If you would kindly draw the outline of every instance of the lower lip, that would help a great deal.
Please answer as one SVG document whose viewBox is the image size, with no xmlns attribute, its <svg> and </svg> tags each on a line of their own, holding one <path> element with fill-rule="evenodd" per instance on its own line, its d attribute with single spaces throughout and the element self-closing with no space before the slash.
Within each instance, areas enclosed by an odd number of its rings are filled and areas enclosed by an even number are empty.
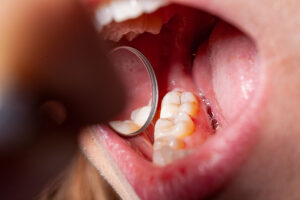
<svg viewBox="0 0 300 200">
<path fill-rule="evenodd" d="M 165 167 L 158 167 L 154 165 L 149 161 L 140 157 L 134 150 L 130 148 L 126 142 L 107 127 L 103 127 L 96 128 L 93 134 L 97 141 L 102 144 L 108 149 L 123 173 L 137 194 L 142 199 L 176 199 L 183 198 L 187 199 L 194 198 L 203 198 L 209 195 L 226 183 L 247 157 L 248 153 L 255 141 L 259 120 L 255 114 L 260 110 L 262 104 L 263 96 L 261 92 L 256 92 L 256 96 L 253 98 L 253 102 L 247 112 L 242 115 L 238 122 L 233 125 L 226 128 L 220 132 L 216 136 L 209 139 L 192 154 L 188 156 L 179 162 L 174 163 Z"/>
</svg>

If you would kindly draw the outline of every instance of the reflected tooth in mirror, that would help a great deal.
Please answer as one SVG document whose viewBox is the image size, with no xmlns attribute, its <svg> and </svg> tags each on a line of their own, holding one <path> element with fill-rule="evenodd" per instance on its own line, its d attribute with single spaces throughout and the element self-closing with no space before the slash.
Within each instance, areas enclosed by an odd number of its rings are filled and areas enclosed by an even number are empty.
<svg viewBox="0 0 300 200">
<path fill-rule="evenodd" d="M 124 121 L 110 121 L 109 124 L 112 128 L 121 133 L 125 134 L 129 134 L 136 131 L 141 127 L 139 126 L 131 120 L 126 120 Z"/>
<path fill-rule="evenodd" d="M 149 106 L 146 106 L 139 108 L 135 110 L 131 113 L 131 120 L 135 122 L 135 123 L 141 127 L 145 124 L 151 111 L 151 107 Z"/>
</svg>

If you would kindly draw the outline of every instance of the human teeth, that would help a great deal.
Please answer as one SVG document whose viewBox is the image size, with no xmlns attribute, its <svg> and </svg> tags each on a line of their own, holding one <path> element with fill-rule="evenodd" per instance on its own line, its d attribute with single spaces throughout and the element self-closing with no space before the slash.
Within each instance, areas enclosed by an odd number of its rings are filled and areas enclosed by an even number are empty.
<svg viewBox="0 0 300 200">
<path fill-rule="evenodd" d="M 155 141 L 153 148 L 154 150 L 158 150 L 164 146 L 168 146 L 172 148 L 173 149 L 183 149 L 185 146 L 184 142 L 181 140 L 175 137 L 171 136 L 165 136 L 161 137 Z"/>
<path fill-rule="evenodd" d="M 167 118 L 171 117 L 177 113 L 178 113 L 180 108 L 178 104 L 170 104 L 162 106 L 161 111 L 161 118 Z"/>
<path fill-rule="evenodd" d="M 164 97 L 162 101 L 162 105 L 167 105 L 171 103 L 174 104 L 180 104 L 180 100 L 181 94 L 180 92 L 172 91 L 170 92 L 168 92 Z"/>
<path fill-rule="evenodd" d="M 102 35 L 105 40 L 111 40 L 117 42 L 123 37 L 127 38 L 128 41 L 132 41 L 134 38 L 143 33 L 147 32 L 153 34 L 159 34 L 161 30 L 163 23 L 162 18 L 161 16 L 153 15 L 142 15 L 140 17 L 122 22 L 121 23 L 117 23 L 113 22 L 105 26 L 104 26 L 102 30 L 100 30 Z"/>
<path fill-rule="evenodd" d="M 192 151 L 190 150 L 175 150 L 172 148 L 168 146 L 163 146 L 160 150 L 156 151 L 154 151 L 153 155 L 153 159 L 152 159 L 155 164 L 162 166 L 164 166 L 171 163 L 175 160 L 182 158 L 187 155 Z"/>
<path fill-rule="evenodd" d="M 183 138 L 187 136 L 192 134 L 194 130 L 194 124 L 191 118 L 187 114 L 183 112 L 179 112 L 178 114 L 173 116 L 173 118 L 159 118 L 155 126 L 155 131 L 154 138 L 159 138 L 165 136 L 174 136 L 178 138 Z"/>
<path fill-rule="evenodd" d="M 193 120 L 192 122 L 191 116 L 197 115 L 199 106 L 197 98 L 190 92 L 177 92 L 173 91 L 166 94 L 162 101 L 161 108 L 160 119 L 158 119 L 155 125 L 154 134 L 154 147 L 153 162 L 159 165 L 165 165 L 170 163 L 175 160 L 180 158 L 189 153 L 189 150 L 183 148 L 185 145 L 183 139 L 189 135 L 193 134 L 195 126 Z"/>
<path fill-rule="evenodd" d="M 127 19 L 130 19 L 135 18 L 139 16 L 143 13 L 143 5 L 140 1 L 134 0 L 127 1 L 125 0 L 114 0 L 116 1 L 111 1 L 112 15 L 115 22 L 121 22 Z"/>
<path fill-rule="evenodd" d="M 140 127 L 131 120 L 126 120 L 124 121 L 113 121 L 109 122 L 109 125 L 115 130 L 120 133 L 127 134 L 129 134 L 137 131 Z"/>
<path fill-rule="evenodd" d="M 159 8 L 167 4 L 168 3 L 164 0 L 112 0 L 104 4 L 100 4 L 96 10 L 96 20 L 98 24 L 98 29 L 101 30 L 103 26 L 110 24 L 113 21 L 118 22 L 122 22 L 129 19 L 133 19 L 138 17 L 142 15 L 144 13 L 150 13 L 155 11 Z"/>
<path fill-rule="evenodd" d="M 130 120 L 118 121 L 110 121 L 109 124 L 113 129 L 120 133 L 127 135 L 135 132 L 139 130 L 146 122 L 150 113 L 151 109 L 151 108 L 148 104 L 147 106 L 141 107 L 134 110 L 131 114 Z"/>
<path fill-rule="evenodd" d="M 149 13 L 153 12 L 162 6 L 166 4 L 166 2 L 162 0 L 146 0 L 142 1 L 142 2 L 144 10 L 145 13 Z"/>
<path fill-rule="evenodd" d="M 97 28 L 100 30 L 102 29 L 102 25 L 103 26 L 110 23 L 113 19 L 111 8 L 109 4 L 101 6 L 99 6 L 99 7 L 95 13 L 95 17 L 98 24 Z"/>
<path fill-rule="evenodd" d="M 180 111 L 186 112 L 187 113 L 191 116 L 195 116 L 197 114 L 198 110 L 198 101 L 194 95 L 190 92 L 183 92 L 181 96 L 181 102 Z"/>
<path fill-rule="evenodd" d="M 155 125 L 154 134 L 154 138 L 157 139 L 161 137 L 162 137 L 166 136 L 171 135 L 171 131 L 174 126 L 174 121 L 171 119 L 162 118 L 158 119 Z"/>
<path fill-rule="evenodd" d="M 177 114 L 180 108 L 180 94 L 181 93 L 172 91 L 172 92 L 167 93 L 163 99 L 162 102 L 161 112 L 160 117 L 163 118 L 167 118 L 171 117 L 176 114 Z"/>
<path fill-rule="evenodd" d="M 178 138 L 183 138 L 192 134 L 194 130 L 194 123 L 188 114 L 183 112 L 179 112 L 177 116 L 174 117 L 174 123 L 175 125 L 172 131 L 172 134 Z"/>
<path fill-rule="evenodd" d="M 151 107 L 149 106 L 145 106 L 141 108 L 139 108 L 135 110 L 131 113 L 131 117 L 132 121 L 133 121 L 138 125 L 141 127 L 145 124 L 147 120 L 149 115 L 150 115 Z"/>
</svg>

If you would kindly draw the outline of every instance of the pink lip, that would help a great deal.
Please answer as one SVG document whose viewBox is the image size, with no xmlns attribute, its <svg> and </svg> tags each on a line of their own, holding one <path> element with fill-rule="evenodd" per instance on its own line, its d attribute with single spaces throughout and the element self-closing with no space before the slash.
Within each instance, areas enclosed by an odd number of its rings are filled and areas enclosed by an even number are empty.
<svg viewBox="0 0 300 200">
<path fill-rule="evenodd" d="M 201 199 L 213 194 L 218 189 L 224 185 L 237 171 L 247 157 L 249 152 L 254 146 L 260 124 L 260 121 L 257 115 L 263 106 L 264 100 L 264 84 L 262 79 L 253 97 L 244 113 L 232 125 L 228 126 L 215 136 L 210 138 L 201 146 L 196 149 L 194 153 L 186 157 L 181 160 L 165 167 L 158 167 L 152 164 L 151 161 L 144 159 L 133 150 L 124 139 L 117 135 L 107 127 L 103 126 L 96 128 L 94 135 L 96 139 L 100 142 L 108 149 L 123 173 L 138 195 L 142 199 Z M 202 1 L 201 8 L 205 10 L 206 5 Z"/>
<path fill-rule="evenodd" d="M 206 141 L 204 145 L 195 150 L 193 154 L 180 161 L 165 167 L 157 167 L 147 160 L 140 157 L 134 150 L 130 148 L 126 142 L 107 127 L 102 127 L 97 130 L 95 134 L 96 138 L 104 144 L 114 157 L 120 168 L 138 195 L 142 199 L 191 199 L 195 198 L 199 199 L 211 194 L 229 179 L 247 157 L 247 153 L 252 147 L 256 137 L 258 120 L 255 114 L 259 111 L 262 98 L 258 94 L 256 98 L 252 103 L 251 107 L 235 125 L 223 130 L 218 136 L 213 137 Z"/>
</svg>

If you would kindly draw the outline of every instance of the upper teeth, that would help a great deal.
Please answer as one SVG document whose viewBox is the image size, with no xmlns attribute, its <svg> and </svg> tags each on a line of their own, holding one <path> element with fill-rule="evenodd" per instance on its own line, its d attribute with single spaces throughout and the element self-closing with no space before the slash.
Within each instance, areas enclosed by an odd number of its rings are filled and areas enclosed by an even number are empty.
<svg viewBox="0 0 300 200">
<path fill-rule="evenodd" d="M 188 152 L 184 150 L 177 151 L 181 149 L 185 146 L 182 139 L 190 135 L 194 132 L 194 123 L 191 118 L 191 116 L 195 116 L 198 111 L 198 101 L 196 97 L 190 92 L 178 92 L 172 91 L 165 95 L 162 101 L 160 117 L 156 123 L 154 133 L 154 149 L 153 162 L 159 165 L 164 165 L 168 164 L 174 160 L 180 158 Z"/>
<path fill-rule="evenodd" d="M 100 4 L 96 10 L 96 20 L 98 24 L 98 29 L 101 30 L 103 26 L 110 24 L 113 21 L 117 22 L 121 22 L 126 20 L 131 19 L 138 17 L 144 13 L 150 13 L 155 11 L 159 8 L 167 4 L 168 3 L 164 0 L 110 0 L 112 1 L 105 3 L 107 4 Z"/>
</svg>

